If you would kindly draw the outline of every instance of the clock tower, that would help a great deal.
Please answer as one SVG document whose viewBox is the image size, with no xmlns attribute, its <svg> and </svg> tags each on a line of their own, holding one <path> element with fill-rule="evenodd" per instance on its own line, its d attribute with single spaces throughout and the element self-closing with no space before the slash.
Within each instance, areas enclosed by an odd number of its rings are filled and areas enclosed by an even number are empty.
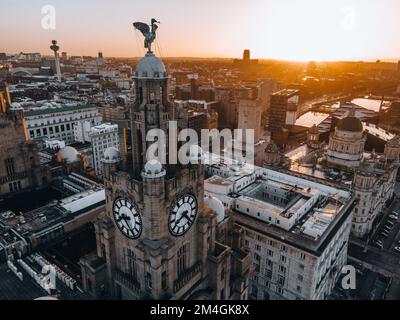
<svg viewBox="0 0 400 320">
<path fill-rule="evenodd" d="M 126 153 L 126 159 L 122 159 L 117 149 L 107 149 L 104 154 L 104 182 L 106 198 L 106 213 L 95 222 L 97 249 L 96 254 L 81 258 L 82 278 L 84 289 L 96 297 L 110 296 L 123 299 L 192 299 L 196 298 L 219 299 L 247 299 L 248 254 L 240 248 L 241 230 L 229 230 L 223 234 L 232 234 L 228 245 L 217 241 L 219 224 L 216 211 L 204 203 L 204 186 L 203 168 L 201 163 L 184 165 L 171 163 L 163 165 L 156 159 L 146 159 L 146 152 L 150 143 L 145 139 L 151 129 L 161 129 L 167 134 L 170 120 L 174 120 L 168 96 L 168 76 L 163 63 L 150 51 L 137 63 L 134 78 L 135 100 L 130 111 L 132 149 Z M 193 148 L 190 155 L 191 160 L 200 160 L 199 149 Z M 229 222 L 227 217 L 223 228 L 228 228 Z"/>
</svg>

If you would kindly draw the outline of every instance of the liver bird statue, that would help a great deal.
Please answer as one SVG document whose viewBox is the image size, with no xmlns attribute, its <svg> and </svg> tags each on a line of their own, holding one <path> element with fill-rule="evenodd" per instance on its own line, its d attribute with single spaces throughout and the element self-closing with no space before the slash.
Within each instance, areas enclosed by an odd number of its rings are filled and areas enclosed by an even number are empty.
<svg viewBox="0 0 400 320">
<path fill-rule="evenodd" d="M 135 28 L 140 31 L 144 36 L 144 47 L 148 49 L 148 52 L 152 53 L 151 48 L 151 46 L 154 41 L 156 37 L 156 30 L 158 29 L 158 25 L 160 22 L 153 18 L 151 21 L 151 25 L 141 22 L 134 22 L 133 24 L 134 28 Z"/>
</svg>

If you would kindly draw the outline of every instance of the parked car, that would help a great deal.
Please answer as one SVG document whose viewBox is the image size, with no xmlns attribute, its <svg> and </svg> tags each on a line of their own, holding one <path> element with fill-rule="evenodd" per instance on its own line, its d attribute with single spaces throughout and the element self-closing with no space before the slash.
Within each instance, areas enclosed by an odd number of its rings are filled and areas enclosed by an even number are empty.
<svg viewBox="0 0 400 320">
<path fill-rule="evenodd" d="M 385 238 L 386 238 L 390 235 L 386 232 L 382 232 L 380 235 Z"/>
<path fill-rule="evenodd" d="M 400 252 L 400 246 L 396 246 L 395 248 L 394 246 L 394 250 L 398 252 Z"/>
<path fill-rule="evenodd" d="M 390 215 L 389 216 L 390 219 L 397 220 L 398 218 L 398 216 L 392 214 Z"/>
</svg>

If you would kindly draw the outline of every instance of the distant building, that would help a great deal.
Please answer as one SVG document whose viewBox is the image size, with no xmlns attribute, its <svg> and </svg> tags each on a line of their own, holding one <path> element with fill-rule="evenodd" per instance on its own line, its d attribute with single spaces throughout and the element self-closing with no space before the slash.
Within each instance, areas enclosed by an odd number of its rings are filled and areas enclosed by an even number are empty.
<svg viewBox="0 0 400 320">
<path fill-rule="evenodd" d="M 119 140 L 118 125 L 114 124 L 104 123 L 97 126 L 91 127 L 89 133 L 89 138 L 92 146 L 93 154 L 93 161 L 95 172 L 97 176 L 103 176 L 102 164 L 102 160 L 104 156 L 104 151 L 108 148 L 116 148 L 118 151 L 120 147 Z"/>
<path fill-rule="evenodd" d="M 245 49 L 243 52 L 243 59 L 234 59 L 233 64 L 234 67 L 245 70 L 246 68 L 250 68 L 254 67 L 258 65 L 258 60 L 256 59 L 250 59 L 250 51 L 249 49 Z"/>
<path fill-rule="evenodd" d="M 311 128 L 308 133 L 308 145 L 302 145 L 286 154 L 292 161 L 291 171 L 295 171 L 300 174 L 304 174 L 309 179 L 315 179 L 326 185 L 332 185 L 342 188 L 352 190 L 357 200 L 352 215 L 352 226 L 351 231 L 353 235 L 359 238 L 366 238 L 375 230 L 384 207 L 388 205 L 393 198 L 399 165 L 400 149 L 400 138 L 372 125 L 363 124 L 360 119 L 355 116 L 354 108 L 346 113 L 337 123 L 334 132 L 330 135 L 329 144 L 326 148 L 318 139 L 319 133 L 316 127 Z M 379 136 L 384 146 L 384 153 L 368 152 L 365 148 L 367 134 Z"/>
<path fill-rule="evenodd" d="M 243 134 L 242 139 L 244 142 L 246 139 L 246 130 L 254 130 L 254 141 L 258 140 L 262 136 L 263 132 L 261 125 L 263 107 L 260 100 L 241 99 L 239 100 L 238 113 L 238 128 L 243 130 Z"/>
<path fill-rule="evenodd" d="M 271 102 L 269 110 L 269 129 L 273 135 L 288 125 L 294 125 L 296 121 L 297 115 L 297 111 L 299 100 L 299 91 L 292 89 L 285 89 L 275 93 L 271 97 Z"/>
<path fill-rule="evenodd" d="M 355 117 L 354 110 L 353 108 L 348 115 L 339 121 L 335 129 L 334 133 L 331 134 L 329 141 L 329 146 L 327 152 L 327 161 L 332 164 L 345 167 L 358 167 L 360 164 L 363 158 L 365 143 L 367 138 L 360 120 Z"/>
<path fill-rule="evenodd" d="M 78 125 L 79 122 L 88 121 L 93 125 L 98 125 L 102 121 L 97 107 L 93 105 L 83 105 L 78 103 L 66 104 L 51 101 L 47 102 L 36 103 L 32 105 L 29 104 L 24 107 L 28 109 L 26 112 L 26 127 L 28 131 L 30 139 L 56 138 L 64 141 L 69 144 L 74 142 L 74 126 Z"/>
<path fill-rule="evenodd" d="M 40 62 L 41 60 L 41 54 L 39 53 L 25 53 L 21 52 L 21 53 L 17 55 L 17 61 L 20 62 Z"/>
</svg>

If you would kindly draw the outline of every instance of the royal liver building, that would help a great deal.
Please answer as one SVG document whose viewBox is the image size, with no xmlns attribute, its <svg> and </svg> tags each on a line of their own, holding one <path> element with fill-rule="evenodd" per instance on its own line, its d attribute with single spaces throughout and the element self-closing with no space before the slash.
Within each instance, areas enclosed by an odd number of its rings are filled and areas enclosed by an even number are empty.
<svg viewBox="0 0 400 320">
<path fill-rule="evenodd" d="M 146 161 L 146 151 L 149 145 L 145 138 L 150 129 L 162 129 L 167 133 L 169 121 L 174 119 L 171 105 L 168 100 L 168 77 L 163 63 L 151 52 L 151 44 L 155 38 L 157 26 L 156 21 L 152 19 L 152 24 L 134 23 L 135 27 L 144 34 L 147 53 L 137 64 L 134 77 L 136 99 L 131 108 L 131 129 L 132 149 L 128 151 L 121 147 L 121 154 L 114 148 L 107 149 L 104 155 L 104 179 L 106 194 L 106 213 L 95 222 L 97 253 L 81 259 L 83 285 L 85 289 L 95 297 L 113 297 L 125 299 L 247 299 L 249 264 L 249 254 L 241 248 L 243 232 L 240 228 L 233 227 L 220 206 L 211 199 L 204 199 L 204 187 L 203 168 L 201 164 L 176 165 L 172 164 L 162 165 L 156 160 Z M 191 154 L 190 157 L 199 157 L 199 154 Z"/>
</svg>

